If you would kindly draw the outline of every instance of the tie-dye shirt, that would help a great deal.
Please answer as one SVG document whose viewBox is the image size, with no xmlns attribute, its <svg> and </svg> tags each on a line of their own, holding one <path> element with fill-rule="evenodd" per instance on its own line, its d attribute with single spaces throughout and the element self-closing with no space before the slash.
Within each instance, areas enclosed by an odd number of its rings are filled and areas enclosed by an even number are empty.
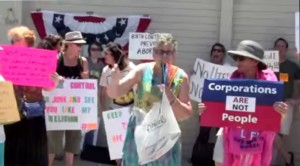
<svg viewBox="0 0 300 166">
<path fill-rule="evenodd" d="M 142 75 L 142 80 L 138 87 L 134 102 L 134 106 L 143 109 L 146 113 L 150 110 L 153 103 L 160 101 L 162 94 L 156 85 L 162 84 L 156 80 L 153 71 L 151 63 L 146 65 Z M 136 118 L 132 113 L 128 124 L 127 133 L 123 149 L 123 155 L 122 166 L 139 166 L 138 161 L 138 156 L 134 137 L 134 133 L 136 126 Z M 165 154 L 157 160 L 144 165 L 142 166 L 181 166 L 181 144 L 179 140 L 170 151 Z M 167 66 L 167 81 L 168 85 L 171 85 L 171 88 L 175 95 L 177 95 L 183 80 L 182 78 L 184 73 L 184 71 L 174 66 Z"/>
</svg>

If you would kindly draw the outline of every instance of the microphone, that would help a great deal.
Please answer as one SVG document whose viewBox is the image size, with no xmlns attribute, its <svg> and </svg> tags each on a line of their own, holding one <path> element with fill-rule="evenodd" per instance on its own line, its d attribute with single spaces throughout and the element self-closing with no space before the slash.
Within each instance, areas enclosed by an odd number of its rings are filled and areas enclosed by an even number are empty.
<svg viewBox="0 0 300 166">
<path fill-rule="evenodd" d="M 162 83 L 165 84 L 167 83 L 167 65 L 164 63 L 161 64 L 162 72 Z"/>
</svg>

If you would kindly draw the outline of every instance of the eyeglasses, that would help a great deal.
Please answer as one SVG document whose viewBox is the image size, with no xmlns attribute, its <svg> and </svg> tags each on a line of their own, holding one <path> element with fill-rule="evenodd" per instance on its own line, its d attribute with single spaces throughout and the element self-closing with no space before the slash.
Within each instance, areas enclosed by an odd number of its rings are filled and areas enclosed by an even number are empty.
<svg viewBox="0 0 300 166">
<path fill-rule="evenodd" d="M 246 58 L 247 57 L 241 56 L 235 56 L 233 57 L 234 61 L 244 61 Z"/>
<path fill-rule="evenodd" d="M 167 50 L 167 51 L 159 49 L 160 50 L 154 50 L 155 53 L 160 55 L 164 55 L 165 54 L 169 56 L 170 55 L 174 53 L 174 50 Z"/>
<path fill-rule="evenodd" d="M 218 52 L 219 53 L 224 51 L 220 49 L 219 49 L 213 49 L 212 52 Z"/>
<path fill-rule="evenodd" d="M 101 49 L 99 48 L 92 48 L 89 50 L 94 51 L 101 51 Z"/>
</svg>

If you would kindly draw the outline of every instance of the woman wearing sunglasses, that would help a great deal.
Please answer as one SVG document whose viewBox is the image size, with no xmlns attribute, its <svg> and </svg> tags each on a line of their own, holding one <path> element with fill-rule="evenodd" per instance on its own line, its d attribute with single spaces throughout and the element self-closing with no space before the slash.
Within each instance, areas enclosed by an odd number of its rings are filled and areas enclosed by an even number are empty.
<svg viewBox="0 0 300 166">
<path fill-rule="evenodd" d="M 90 78 L 98 79 L 99 81 L 102 71 L 103 67 L 105 66 L 104 64 L 103 49 L 101 43 L 100 43 L 96 41 L 92 43 L 88 46 L 88 58 L 87 58 L 89 66 L 89 72 Z"/>
<path fill-rule="evenodd" d="M 154 62 L 140 64 L 131 71 L 128 75 L 123 78 L 121 78 L 120 66 L 115 65 L 112 72 L 112 82 L 107 88 L 108 95 L 113 98 L 123 95 L 136 85 L 138 85 L 134 102 L 134 107 L 139 109 L 143 115 L 144 114 L 148 113 L 152 107 L 151 106 L 161 100 L 162 93 L 159 87 L 163 84 L 165 85 L 165 93 L 169 101 L 175 116 L 178 121 L 186 120 L 192 113 L 192 110 L 189 95 L 189 82 L 187 74 L 181 69 L 172 65 L 175 57 L 175 53 L 177 49 L 177 43 L 171 34 L 164 34 L 159 36 L 153 51 Z M 143 121 L 143 119 L 139 119 L 133 112 L 129 120 L 126 137 L 123 150 L 122 166 L 139 166 L 139 156 L 137 152 L 137 146 L 135 142 L 135 131 L 138 122 Z M 159 158 L 153 161 L 149 161 L 142 166 L 165 166 L 169 165 L 176 166 L 181 166 L 181 149 L 180 140 L 178 140 L 169 151 L 165 153 L 159 154 Z M 166 69 L 163 71 L 165 65 Z"/>
<path fill-rule="evenodd" d="M 211 49 L 210 56 L 210 62 L 216 64 L 221 65 L 230 66 L 230 64 L 225 62 L 226 50 L 223 44 L 219 43 L 215 43 L 212 47 Z"/>
<path fill-rule="evenodd" d="M 213 158 L 217 166 L 245 166 L 249 165 L 254 166 L 268 166 L 271 164 L 273 143 L 276 133 L 268 131 L 250 131 L 245 129 L 239 128 L 232 128 L 224 127 L 219 130 L 218 135 L 217 141 L 215 146 Z M 238 46 L 237 51 L 228 51 L 228 53 L 236 62 L 238 69 L 231 75 L 231 79 L 256 79 L 272 81 L 277 81 L 276 75 L 270 70 L 265 70 L 268 66 L 263 62 L 264 50 L 261 45 L 253 41 L 247 40 L 243 40 Z M 245 138 L 241 136 L 242 131 L 247 137 L 252 132 L 258 133 L 253 140 L 261 140 L 257 141 L 260 148 L 250 147 L 249 151 L 245 151 L 239 147 L 239 143 L 249 141 L 251 138 Z M 283 118 L 286 113 L 288 107 L 286 103 L 282 102 L 276 102 L 273 106 L 275 111 L 279 112 Z M 205 103 L 199 103 L 199 114 L 201 115 L 206 108 Z M 235 142 L 236 138 L 241 141 L 236 141 Z"/>
<path fill-rule="evenodd" d="M 217 139 L 216 134 L 218 132 L 218 128 L 214 127 L 200 126 L 199 130 L 199 134 L 193 146 L 193 150 L 191 160 L 193 166 L 197 166 L 201 164 L 208 166 L 213 166 L 215 165 L 212 157 L 213 153 L 213 149 L 215 145 L 216 139 Z M 215 43 L 211 48 L 210 55 L 210 62 L 214 64 L 228 66 L 232 66 L 227 62 L 225 62 L 226 50 L 223 44 L 219 43 Z"/>
<path fill-rule="evenodd" d="M 89 74 L 88 63 L 86 59 L 80 55 L 82 47 L 86 42 L 83 38 L 81 32 L 77 31 L 72 31 L 65 34 L 65 38 L 63 46 L 62 51 L 59 55 L 57 69 L 57 73 L 65 79 L 89 79 Z M 47 131 L 48 140 L 49 162 L 48 166 L 52 166 L 54 161 L 55 155 L 60 154 L 63 150 L 65 153 L 66 166 L 70 166 L 74 165 L 74 154 L 78 154 L 80 152 L 81 134 L 81 130 L 59 130 L 55 131 Z M 64 144 L 63 139 L 66 139 Z"/>
</svg>

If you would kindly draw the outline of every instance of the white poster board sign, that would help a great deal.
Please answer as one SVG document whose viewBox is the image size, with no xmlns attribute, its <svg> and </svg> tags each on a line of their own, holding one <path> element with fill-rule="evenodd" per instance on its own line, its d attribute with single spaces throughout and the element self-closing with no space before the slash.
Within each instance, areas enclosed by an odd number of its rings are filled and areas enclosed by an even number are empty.
<svg viewBox="0 0 300 166">
<path fill-rule="evenodd" d="M 129 110 L 130 112 L 130 107 L 122 107 L 124 108 L 116 109 L 112 110 L 103 112 L 103 115 L 104 125 L 106 133 L 107 141 L 109 149 L 110 159 L 113 160 L 117 159 L 121 159 L 123 154 L 123 147 L 126 135 L 127 130 L 127 126 L 129 119 L 130 115 Z"/>
<path fill-rule="evenodd" d="M 271 50 L 273 51 L 265 51 L 264 58 L 264 62 L 267 64 L 268 68 L 272 69 L 275 72 L 279 72 L 279 51 L 275 51 Z"/>
<path fill-rule="evenodd" d="M 299 42 L 300 38 L 299 40 L 300 36 L 299 23 L 300 16 L 299 18 L 299 11 L 295 13 L 295 42 L 297 50 L 297 53 L 300 53 L 300 40 Z"/>
<path fill-rule="evenodd" d="M 216 78 L 220 79 L 225 78 L 229 78 L 232 73 L 238 68 L 235 67 L 218 65 L 208 62 L 205 61 L 198 58 L 197 58 L 195 63 L 194 66 L 192 75 L 190 77 L 190 90 L 189 94 L 191 99 L 198 102 L 201 102 L 201 99 L 204 82 L 205 78 Z"/>
<path fill-rule="evenodd" d="M 93 130 L 97 129 L 98 125 L 98 121 L 97 116 L 98 112 L 98 108 L 97 104 L 98 100 L 98 89 L 97 80 L 93 79 L 78 80 L 74 79 L 65 79 L 63 83 L 57 86 L 56 90 L 48 91 L 42 91 L 45 98 L 46 104 L 45 114 L 47 130 Z"/>
<path fill-rule="evenodd" d="M 129 59 L 140 60 L 152 60 L 153 58 L 153 48 L 159 35 L 163 33 L 156 33 L 152 34 L 148 33 L 130 33 L 129 36 Z"/>
</svg>

